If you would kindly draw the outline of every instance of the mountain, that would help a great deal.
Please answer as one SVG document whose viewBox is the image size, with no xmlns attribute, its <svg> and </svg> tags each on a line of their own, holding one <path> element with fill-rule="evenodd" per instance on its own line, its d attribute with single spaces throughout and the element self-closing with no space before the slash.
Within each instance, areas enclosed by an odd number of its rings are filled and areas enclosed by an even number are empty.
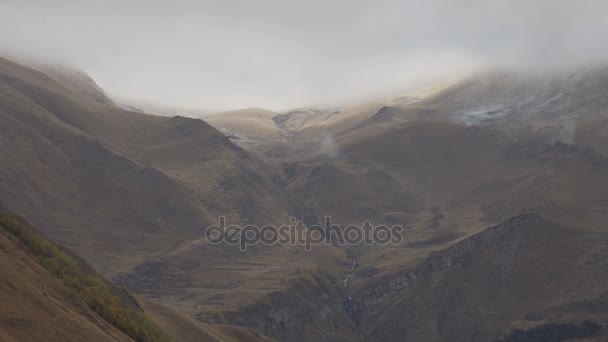
<svg viewBox="0 0 608 342">
<path fill-rule="evenodd" d="M 120 135 L 129 131 L 129 126 L 143 118 L 138 113 L 114 112 L 114 108 L 78 97 L 42 73 L 2 59 L 0 77 L 0 115 L 2 143 L 6 151 L 1 157 L 0 185 L 2 189 L 1 201 L 10 209 L 27 217 L 54 240 L 76 251 L 105 274 L 137 262 L 142 257 L 169 248 L 179 242 L 175 233 L 194 237 L 205 218 L 205 212 L 188 191 L 164 174 L 133 159 L 127 153 L 128 146 Z"/>
<path fill-rule="evenodd" d="M 204 117 L 205 120 L 225 133 L 232 140 L 242 146 L 246 146 L 267 143 L 273 143 L 275 144 L 283 139 L 285 135 L 281 128 L 276 125 L 272 118 L 278 114 L 268 110 L 256 108 L 248 108 L 234 111 L 216 113 Z"/>
<path fill-rule="evenodd" d="M 292 341 L 455 341 L 519 341 L 536 336 L 540 340 L 583 338 L 601 341 L 607 336 L 605 261 L 608 217 L 608 168 L 603 127 L 608 76 L 603 68 L 546 74 L 499 71 L 483 73 L 423 97 L 404 97 L 336 108 L 303 108 L 277 113 L 257 108 L 205 116 L 205 120 L 177 116 L 161 117 L 130 111 L 74 91 L 66 80 L 5 60 L 0 60 L 0 144 L 6 152 L 0 155 L 0 203 L 30 220 L 53 241 L 74 251 L 110 280 L 136 294 L 132 297 L 161 330 L 180 341 L 206 336 L 229 340 L 273 338 Z M 383 224 L 403 226 L 405 241 L 396 245 L 358 245 L 321 244 L 306 252 L 301 245 L 253 245 L 243 252 L 234 246 L 209 244 L 203 236 L 204 228 L 217 222 L 220 215 L 230 224 L 286 224 L 291 216 L 308 224 L 322 224 L 328 215 L 339 225 Z"/>
<path fill-rule="evenodd" d="M 3 145 L 12 147 L 1 155 L 0 185 L 3 191 L 0 199 L 12 209 L 28 217 L 55 240 L 71 248 L 91 262 L 107 276 L 142 261 L 145 257 L 166 251 L 186 240 L 202 237 L 202 227 L 220 215 L 253 222 L 273 221 L 287 216 L 280 189 L 275 185 L 277 177 L 272 169 L 233 144 L 222 134 L 201 120 L 178 117 L 166 118 L 125 111 L 113 106 L 100 103 L 76 95 L 44 74 L 3 59 L 0 64 L 0 115 Z"/>
<path fill-rule="evenodd" d="M 383 247 L 363 246 L 347 248 L 358 268 L 353 272 L 345 267 L 334 274 L 340 279 L 349 277 L 349 288 L 329 295 L 330 300 L 308 303 L 289 290 L 270 295 L 263 306 L 243 308 L 235 314 L 223 313 L 229 322 L 248 326 L 283 340 L 308 340 L 307 336 L 293 331 L 316 331 L 325 340 L 352 340 L 354 336 L 364 336 L 360 340 L 417 341 L 485 341 L 511 334 L 514 330 L 556 325 L 581 324 L 586 320 L 606 325 L 605 304 L 607 280 L 602 274 L 605 247 L 608 197 L 604 191 L 608 183 L 608 159 L 595 151 L 576 146 L 522 142 L 508 137 L 499 131 L 441 122 L 412 121 L 384 129 L 377 128 L 337 143 L 339 153 L 332 159 L 320 157 L 288 167 L 295 173 L 290 185 L 293 195 L 304 208 L 301 217 L 313 223 L 330 214 L 335 222 L 347 224 L 369 219 L 376 223 L 407 224 L 406 241 L 402 246 Z M 322 296 L 325 290 L 317 287 L 306 295 L 307 301 Z M 323 318 L 309 318 L 310 311 L 324 313 Z M 601 341 L 605 333 L 601 329 L 594 332 Z"/>
<path fill-rule="evenodd" d="M 112 105 L 100 103 L 74 93 L 48 75 L 7 60 L 0 60 L 0 143 L 4 150 L 0 157 L 0 201 L 9 209 L 26 217 L 53 241 L 72 250 L 88 262 L 105 277 L 112 278 L 120 274 L 143 269 L 166 257 L 179 256 L 177 267 L 190 270 L 193 265 L 199 265 L 203 272 L 189 274 L 192 283 L 197 284 L 232 264 L 234 260 L 225 256 L 233 252 L 206 246 L 203 239 L 205 227 L 216 222 L 218 216 L 225 216 L 228 222 L 272 223 L 285 221 L 290 210 L 282 185 L 282 169 L 268 164 L 234 144 L 224 135 L 202 120 L 182 117 L 162 117 L 127 111 Z M 259 270 L 240 274 L 246 279 L 270 272 L 269 267 L 277 262 L 263 259 L 252 266 Z M 238 290 L 244 301 L 258 294 L 259 286 L 247 286 Z M 183 298 L 181 278 L 163 280 Z M 281 285 L 282 277 L 278 277 L 273 287 L 263 286 L 261 291 L 269 291 Z M 218 278 L 219 284 L 228 289 L 233 280 Z M 201 253 L 206 256 L 205 263 L 196 263 Z M 218 284 L 210 284 L 211 289 L 218 289 Z M 152 282 L 165 284 L 155 277 Z M 248 254 L 245 259 L 260 257 Z"/>
<path fill-rule="evenodd" d="M 232 143 L 229 138 L 202 120 L 182 117 L 162 117 L 127 111 L 113 105 L 101 103 L 73 92 L 61 83 L 41 72 L 7 60 L 0 60 L 0 144 L 5 147 L 0 155 L 0 201 L 9 209 L 26 217 L 53 241 L 74 251 L 104 276 L 191 316 L 202 310 L 239 306 L 269 292 L 284 289 L 297 274 L 296 270 L 313 268 L 328 257 L 341 261 L 343 252 L 330 246 L 325 253 L 313 255 L 286 248 L 253 248 L 246 255 L 234 249 L 208 245 L 204 239 L 204 228 L 217 222 L 218 216 L 225 216 L 228 223 L 246 223 L 261 224 L 286 222 L 291 210 L 282 169 L 276 164 L 270 164 Z M 230 298 L 225 303 L 217 298 Z"/>
<path fill-rule="evenodd" d="M 547 337 L 556 332 L 567 335 L 564 330 L 602 340 L 605 336 L 605 279 L 600 273 L 606 238 L 608 166 L 599 135 L 571 140 L 562 139 L 561 120 L 572 119 L 580 129 L 584 122 L 600 122 L 606 118 L 601 102 L 605 100 L 602 69 L 580 74 L 573 86 L 564 75 L 525 76 L 500 73 L 482 74 L 415 103 L 383 106 L 348 129 L 331 135 L 330 149 L 317 148 L 328 141 L 320 130 L 307 130 L 317 147 L 292 139 L 296 152 L 282 161 L 291 200 L 299 218 L 310 224 L 319 224 L 329 214 L 336 223 L 349 224 L 367 221 L 406 225 L 406 244 L 400 247 L 351 247 L 344 250 L 357 268 L 354 273 L 347 266 L 330 272 L 340 278 L 348 277 L 350 286 L 319 302 L 303 300 L 297 283 L 262 300 L 263 305 L 242 307 L 236 313 L 224 312 L 229 322 L 249 326 L 281 339 L 306 341 L 308 336 L 292 331 L 318 331 L 315 338 L 329 340 L 382 340 L 447 341 L 456 340 L 481 341 L 537 334 Z M 490 114 L 481 121 L 469 121 L 469 114 L 484 103 L 502 103 L 509 108 L 503 120 Z M 323 320 L 309 317 L 310 312 L 323 312 Z M 298 111 L 291 113 L 298 120 L 309 116 Z M 323 288 L 308 290 L 321 297 Z M 570 90 L 557 97 L 563 87 Z M 286 125 L 298 133 L 298 127 Z"/>
<path fill-rule="evenodd" d="M 298 108 L 279 113 L 259 108 L 249 108 L 226 112 L 215 113 L 203 117 L 206 121 L 226 134 L 232 141 L 246 149 L 255 153 L 261 157 L 276 161 L 288 160 L 295 155 L 307 150 L 320 148 L 325 151 L 333 139 L 361 125 L 387 106 L 393 106 L 400 108 L 421 100 L 416 97 L 402 96 L 396 98 L 384 99 L 340 107 L 330 108 L 320 107 Z"/>
<path fill-rule="evenodd" d="M 412 119 L 449 121 L 466 125 L 496 128 L 518 138 L 533 136 L 551 143 L 559 140 L 565 143 L 591 147 L 606 154 L 606 93 L 608 85 L 608 69 L 604 67 L 588 67 L 579 69 L 546 72 L 496 71 L 482 73 L 453 85 L 447 89 L 422 101 L 402 112 L 399 116 Z"/>
</svg>

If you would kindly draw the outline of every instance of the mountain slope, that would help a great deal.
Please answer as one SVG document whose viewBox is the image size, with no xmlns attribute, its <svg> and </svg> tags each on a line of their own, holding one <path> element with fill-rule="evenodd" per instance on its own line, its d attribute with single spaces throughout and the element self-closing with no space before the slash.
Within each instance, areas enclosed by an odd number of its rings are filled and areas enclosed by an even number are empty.
<svg viewBox="0 0 608 342">
<path fill-rule="evenodd" d="M 2 276 L 2 303 L 0 336 L 7 341 L 80 341 L 84 340 L 99 341 L 128 341 L 137 336 L 135 330 L 128 331 L 124 321 L 113 323 L 109 320 L 110 314 L 104 319 L 99 315 L 109 308 L 109 304 L 99 304 L 94 311 L 92 303 L 101 303 L 106 300 L 115 301 L 120 308 L 116 307 L 112 317 L 118 322 L 120 312 L 131 318 L 141 317 L 135 304 L 117 289 L 110 289 L 111 293 L 102 294 L 99 289 L 107 291 L 108 285 L 88 267 L 56 247 L 37 233 L 22 220 L 1 208 L 0 215 L 1 272 Z M 150 330 L 149 340 L 166 340 L 161 330 Z M 97 285 L 91 299 L 85 299 L 84 294 L 92 288 L 94 281 Z M 58 267 L 61 262 L 70 265 Z M 156 329 L 152 326 L 145 329 Z"/>
<path fill-rule="evenodd" d="M 413 97 L 403 96 L 392 99 L 385 99 L 340 107 L 332 108 L 300 108 L 278 113 L 263 109 L 251 108 L 217 113 L 204 116 L 205 120 L 229 136 L 232 141 L 264 158 L 281 161 L 289 159 L 301 152 L 311 149 L 320 149 L 328 153 L 327 148 L 329 143 L 341 135 L 363 124 L 387 106 L 393 106 L 401 108 L 421 100 Z"/>
<path fill-rule="evenodd" d="M 349 290 L 333 304 L 330 317 L 348 314 L 356 328 L 345 327 L 337 332 L 325 331 L 324 338 L 337 341 L 344 335 L 360 332 L 366 341 L 399 341 L 405 336 L 414 341 L 490 340 L 516 329 L 526 329 L 547 324 L 571 324 L 591 320 L 606 325 L 608 318 L 602 310 L 607 279 L 598 271 L 605 248 L 608 200 L 608 159 L 592 149 L 560 143 L 551 144 L 511 138 L 499 130 L 433 121 L 398 122 L 374 123 L 336 140 L 336 154 L 330 157 L 313 151 L 304 160 L 287 163 L 285 167 L 294 204 L 300 211 L 300 218 L 315 224 L 328 214 L 334 223 L 348 224 L 369 220 L 375 223 L 407 224 L 405 245 L 379 248 L 370 246 L 347 247 L 358 270 L 339 273 L 349 278 Z M 300 328 L 316 326 L 318 321 L 288 320 Z M 289 332 L 280 328 L 266 332 L 273 336 L 289 336 Z M 276 319 L 276 306 L 262 314 L 267 320 Z M 587 305 L 573 312 L 573 305 Z"/>
<path fill-rule="evenodd" d="M 80 96 L 91 100 L 97 102 L 110 105 L 114 102 L 108 98 L 105 93 L 89 75 L 82 71 L 60 65 L 42 65 L 40 66 L 34 66 L 33 68 L 41 71 L 71 91 Z"/>
<path fill-rule="evenodd" d="M 608 68 L 600 66 L 548 72 L 520 71 L 497 71 L 485 72 L 458 83 L 392 116 L 400 118 L 447 121 L 469 125 L 499 129 L 516 138 L 528 138 L 532 135 L 537 139 L 551 143 L 559 140 L 565 143 L 595 148 L 602 153 L 606 153 L 606 107 L 608 103 Z"/>
<path fill-rule="evenodd" d="M 71 248 L 93 263 L 96 268 L 110 276 L 143 261 L 146 257 L 168 251 L 183 242 L 200 238 L 203 227 L 214 221 L 213 217 L 223 215 L 230 219 L 248 222 L 274 222 L 288 214 L 281 191 L 276 184 L 280 179 L 280 174 L 233 144 L 222 134 L 201 120 L 158 117 L 125 111 L 113 106 L 95 102 L 76 95 L 44 74 L 3 59 L 0 63 L 0 142 L 6 152 L 0 156 L 0 176 L 1 200 L 17 212 L 26 215 L 54 239 Z"/>
<path fill-rule="evenodd" d="M 33 228 L 23 219 L 0 207 L 0 271 L 3 281 L 1 285 L 4 289 L 1 293 L 3 305 L 0 315 L 0 335 L 3 341 L 136 341 L 269 341 L 271 340 L 250 330 L 229 325 L 213 326 L 194 321 L 160 304 L 134 298 L 126 291 L 116 287 L 103 279 L 87 264 L 68 250 L 56 246 Z"/>
<path fill-rule="evenodd" d="M 74 93 L 45 74 L 7 60 L 0 60 L 0 163 L 0 201 L 12 210 L 27 217 L 54 241 L 75 251 L 109 279 L 123 273 L 135 272 L 159 261 L 170 269 L 176 268 L 188 275 L 188 291 L 224 290 L 238 303 L 283 286 L 281 276 L 274 275 L 271 285 L 257 279 L 261 275 L 271 274 L 277 265 L 277 255 L 289 255 L 284 251 L 264 251 L 273 256 L 266 258 L 253 251 L 244 255 L 205 244 L 203 238 L 204 228 L 216 222 L 218 216 L 225 216 L 228 223 L 256 223 L 261 224 L 285 222 L 290 209 L 282 182 L 282 171 L 279 167 L 267 164 L 234 144 L 224 135 L 202 120 L 179 117 L 161 117 L 126 111 L 114 106 L 93 101 Z M 189 309 L 193 303 L 183 298 L 183 278 L 163 277 L 163 273 L 155 272 L 150 282 L 166 285 Z M 215 277 L 238 263 L 250 263 L 251 267 L 238 275 L 244 285 L 236 289 L 232 286 L 233 278 Z M 210 279 L 216 279 L 220 283 L 208 285 Z"/>
<path fill-rule="evenodd" d="M 365 303 L 367 312 L 373 316 L 363 326 L 368 340 L 402 340 L 404 336 L 411 341 L 440 340 L 488 341 L 507 333 L 514 328 L 537 326 L 547 322 L 565 323 L 591 320 L 607 324 L 605 311 L 588 308 L 575 312 L 568 308 L 569 303 L 582 298 L 600 298 L 604 296 L 607 279 L 597 269 L 603 263 L 597 253 L 605 248 L 596 239 L 605 241 L 606 235 L 601 225 L 573 226 L 554 222 L 534 215 L 523 215 L 511 219 L 432 255 L 423 263 L 412 269 L 406 269 L 388 279 L 376 279 L 375 284 L 354 296 Z M 384 285 L 390 282 L 399 284 L 391 289 Z M 555 307 L 562 307 L 561 315 L 556 313 Z"/>
<path fill-rule="evenodd" d="M 242 325 L 283 340 L 391 340 L 486 341 L 523 329 L 531 333 L 581 326 L 601 341 L 607 324 L 605 267 L 608 215 L 608 162 L 603 131 L 608 84 L 604 69 L 568 75 L 483 74 L 421 100 L 405 98 L 395 103 L 375 103 L 333 110 L 298 110 L 280 114 L 258 110 L 238 111 L 210 119 L 243 139 L 228 137 L 201 120 L 181 117 L 157 117 L 126 111 L 75 93 L 53 78 L 3 59 L 0 64 L 0 145 L 7 151 L 0 156 L 0 201 L 20 213 L 26 213 L 54 240 L 73 248 L 111 279 L 145 297 L 141 303 L 161 327 L 181 341 L 201 337 L 221 339 L 263 338 L 246 329 L 205 325 L 179 315 L 210 322 Z M 209 245 L 203 238 L 201 229 L 225 215 L 228 223 L 249 224 L 287 223 L 290 213 L 308 224 L 321 223 L 326 215 L 336 224 L 384 224 L 405 226 L 405 243 L 393 246 L 314 246 L 313 253 L 304 252 L 301 246 L 253 246 L 244 253 L 226 246 Z M 324 271 L 311 272 L 320 265 Z"/>
<path fill-rule="evenodd" d="M 144 309 L 155 321 L 160 326 L 172 336 L 176 341 L 185 342 L 211 341 L 224 342 L 253 341 L 272 341 L 274 340 L 262 335 L 253 330 L 237 326 L 227 325 L 216 325 L 206 324 L 191 318 L 185 316 L 168 307 L 147 299 L 138 299 Z"/>
</svg>

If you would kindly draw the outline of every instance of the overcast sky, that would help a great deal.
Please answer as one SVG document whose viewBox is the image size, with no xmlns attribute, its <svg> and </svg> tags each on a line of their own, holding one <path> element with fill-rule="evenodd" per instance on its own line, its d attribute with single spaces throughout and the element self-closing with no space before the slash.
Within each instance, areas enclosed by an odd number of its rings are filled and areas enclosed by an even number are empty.
<svg viewBox="0 0 608 342">
<path fill-rule="evenodd" d="M 45 61 L 66 63 L 87 70 L 109 94 L 159 103 L 216 110 L 253 106 L 278 109 L 321 103 L 335 104 L 402 92 L 413 86 L 438 79 L 454 77 L 481 67 L 497 64 L 515 64 L 531 66 L 548 66 L 602 61 L 608 52 L 608 0 L 499 0 L 422 0 L 418 1 L 346 0 L 224 0 L 122 1 L 0 0 L 0 54 L 27 56 Z"/>
</svg>

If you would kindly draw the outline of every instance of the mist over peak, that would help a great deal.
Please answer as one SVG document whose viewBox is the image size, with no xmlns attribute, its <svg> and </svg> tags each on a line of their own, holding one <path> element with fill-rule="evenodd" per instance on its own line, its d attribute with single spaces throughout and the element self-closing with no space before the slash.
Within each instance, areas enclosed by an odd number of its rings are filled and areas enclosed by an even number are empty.
<svg viewBox="0 0 608 342">
<path fill-rule="evenodd" d="M 599 39 L 608 33 L 608 3 L 595 0 L 571 1 L 449 1 L 445 0 L 368 2 L 364 1 L 225 1 L 221 2 L 180 0 L 172 2 L 108 1 L 102 5 L 86 1 L 62 1 L 50 3 L 42 1 L 4 1 L 0 6 L 0 28 L 7 34 L 0 38 L 0 50 L 7 54 L 78 66 L 90 73 L 109 94 L 157 103 L 220 110 L 254 106 L 280 110 L 313 104 L 342 104 L 394 93 L 435 81 L 460 77 L 480 69 L 497 65 L 535 69 L 602 63 L 608 49 Z"/>
</svg>

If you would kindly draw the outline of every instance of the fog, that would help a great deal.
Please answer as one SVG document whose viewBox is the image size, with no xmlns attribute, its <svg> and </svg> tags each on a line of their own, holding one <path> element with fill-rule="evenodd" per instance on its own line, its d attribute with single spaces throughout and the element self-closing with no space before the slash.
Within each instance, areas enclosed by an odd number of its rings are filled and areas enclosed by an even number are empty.
<svg viewBox="0 0 608 342">
<path fill-rule="evenodd" d="M 561 0 L 511 1 L 472 0 L 376 1 L 340 0 L 178 1 L 46 1 L 0 0 L 0 54 L 78 67 L 86 71 L 111 95 L 125 99 L 215 110 L 257 106 L 276 110 L 313 104 L 336 104 L 379 96 L 399 94 L 430 83 L 457 78 L 480 69 L 495 66 L 515 66 L 529 68 L 557 68 L 602 62 L 608 51 L 608 2 L 601 0 L 566 1 Z"/>
</svg>

